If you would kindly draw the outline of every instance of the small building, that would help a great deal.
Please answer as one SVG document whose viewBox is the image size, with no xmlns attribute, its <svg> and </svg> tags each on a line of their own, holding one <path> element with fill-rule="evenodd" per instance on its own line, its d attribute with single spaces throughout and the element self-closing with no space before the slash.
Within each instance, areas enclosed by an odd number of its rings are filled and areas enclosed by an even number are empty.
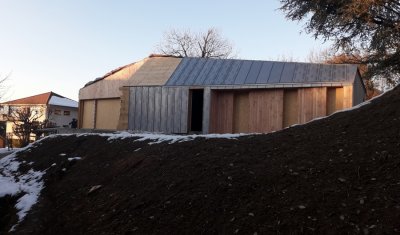
<svg viewBox="0 0 400 235">
<path fill-rule="evenodd" d="M 6 130 L 1 134 L 10 136 L 15 141 L 17 141 L 17 137 L 13 133 L 14 122 L 12 120 L 14 118 L 13 112 L 17 112 L 17 110 L 29 110 L 32 116 L 36 115 L 36 121 L 43 122 L 46 120 L 46 126 L 55 127 L 59 127 L 68 126 L 74 117 L 76 120 L 78 116 L 78 102 L 52 92 L 45 93 L 24 98 L 8 101 L 0 104 L 0 129 Z"/>
<path fill-rule="evenodd" d="M 364 101 L 366 92 L 357 65 L 340 65 L 322 64 L 224 59 L 159 57 L 153 56 L 140 62 L 123 67 L 87 85 L 80 90 L 80 96 L 82 128 L 102 129 L 107 121 L 113 116 L 113 124 L 105 129 L 112 129 L 183 134 L 190 133 L 266 133 L 279 130 L 292 125 L 305 123 L 313 119 L 331 114 L 336 111 L 352 107 Z M 108 109 L 101 103 L 114 99 L 112 109 Z M 87 105 L 88 101 L 93 103 Z"/>
</svg>

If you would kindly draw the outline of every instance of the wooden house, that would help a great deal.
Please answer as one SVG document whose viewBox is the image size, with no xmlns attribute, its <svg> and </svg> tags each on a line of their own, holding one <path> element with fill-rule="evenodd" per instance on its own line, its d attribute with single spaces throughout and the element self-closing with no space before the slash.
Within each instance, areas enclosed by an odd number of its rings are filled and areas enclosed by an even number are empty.
<svg viewBox="0 0 400 235">
<path fill-rule="evenodd" d="M 102 78 L 103 83 L 100 89 L 99 81 L 89 84 L 80 90 L 80 97 L 82 128 L 93 128 L 102 129 L 101 123 L 106 122 L 113 116 L 112 126 L 106 126 L 110 129 L 183 134 L 190 133 L 266 133 L 279 130 L 291 125 L 305 123 L 313 119 L 331 114 L 336 111 L 352 107 L 364 101 L 365 95 L 365 88 L 356 65 L 338 65 L 264 61 L 223 59 L 157 57 L 152 56 L 137 64 L 133 64 L 118 70 L 124 82 L 108 86 L 106 80 L 113 80 L 113 73 Z M 115 99 L 111 109 L 101 105 L 102 101 Z M 113 92 L 113 96 L 94 95 L 93 90 L 105 95 Z M 87 106 L 87 101 L 95 103 Z"/>
</svg>

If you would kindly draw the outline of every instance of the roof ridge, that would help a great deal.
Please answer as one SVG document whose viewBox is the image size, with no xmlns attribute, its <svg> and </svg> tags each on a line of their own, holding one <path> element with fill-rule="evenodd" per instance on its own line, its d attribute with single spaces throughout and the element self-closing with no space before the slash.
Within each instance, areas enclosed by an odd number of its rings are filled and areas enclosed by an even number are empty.
<svg viewBox="0 0 400 235">
<path fill-rule="evenodd" d="M 48 105 L 50 101 L 50 100 L 53 96 L 70 100 L 74 101 L 76 100 L 74 100 L 58 94 L 52 91 L 48 92 L 42 93 L 39 94 L 26 97 L 24 97 L 3 102 L 0 104 L 13 104 L 17 105 L 22 104 L 20 105 L 31 104 L 43 104 Z"/>
<path fill-rule="evenodd" d="M 221 60 L 245 61 L 249 61 L 253 62 L 256 61 L 265 62 L 284 63 L 304 64 L 308 64 L 325 65 L 344 65 L 357 66 L 360 64 L 352 63 L 330 63 L 316 62 L 296 61 L 286 61 L 272 60 L 254 59 L 247 59 L 229 58 L 207 58 L 205 59 Z M 182 58 L 197 59 L 204 59 L 203 57 L 184 57 Z"/>
<path fill-rule="evenodd" d="M 50 101 L 53 96 L 56 96 L 62 98 L 67 98 L 65 97 L 60 95 L 52 91 L 50 91 L 50 95 L 48 97 L 46 104 L 49 104 Z"/>
<path fill-rule="evenodd" d="M 39 96 L 49 94 L 50 96 L 51 92 L 51 91 L 49 92 L 41 93 L 36 95 L 26 96 L 28 97 L 23 97 L 11 100 L 10 100 L 2 103 L 7 103 L 14 102 L 20 100 L 27 99 Z"/>
</svg>

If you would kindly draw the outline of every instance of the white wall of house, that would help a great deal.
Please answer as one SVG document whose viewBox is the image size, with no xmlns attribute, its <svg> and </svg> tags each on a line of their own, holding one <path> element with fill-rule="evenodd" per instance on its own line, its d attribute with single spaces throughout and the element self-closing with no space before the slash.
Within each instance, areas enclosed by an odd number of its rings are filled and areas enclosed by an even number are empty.
<svg viewBox="0 0 400 235">
<path fill-rule="evenodd" d="M 70 122 L 71 122 L 73 118 L 78 119 L 78 109 L 76 108 L 62 106 L 58 106 L 50 105 L 48 108 L 48 120 L 53 123 L 55 123 L 55 125 L 60 127 L 64 126 L 68 126 Z"/>
</svg>

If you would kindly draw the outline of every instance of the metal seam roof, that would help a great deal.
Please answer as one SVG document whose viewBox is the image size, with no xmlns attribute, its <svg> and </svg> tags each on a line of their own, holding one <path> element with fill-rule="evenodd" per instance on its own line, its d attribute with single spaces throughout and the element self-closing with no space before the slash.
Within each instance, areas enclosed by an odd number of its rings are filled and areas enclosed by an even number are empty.
<svg viewBox="0 0 400 235">
<path fill-rule="evenodd" d="M 250 60 L 191 58 L 187 57 L 182 59 L 180 63 L 165 85 L 170 86 L 217 85 L 245 85 L 278 84 L 282 83 L 286 84 L 309 83 L 339 82 L 352 83 L 356 77 L 357 71 L 357 65 L 347 64 L 319 64 L 292 62 L 284 62 L 262 61 Z"/>
</svg>

